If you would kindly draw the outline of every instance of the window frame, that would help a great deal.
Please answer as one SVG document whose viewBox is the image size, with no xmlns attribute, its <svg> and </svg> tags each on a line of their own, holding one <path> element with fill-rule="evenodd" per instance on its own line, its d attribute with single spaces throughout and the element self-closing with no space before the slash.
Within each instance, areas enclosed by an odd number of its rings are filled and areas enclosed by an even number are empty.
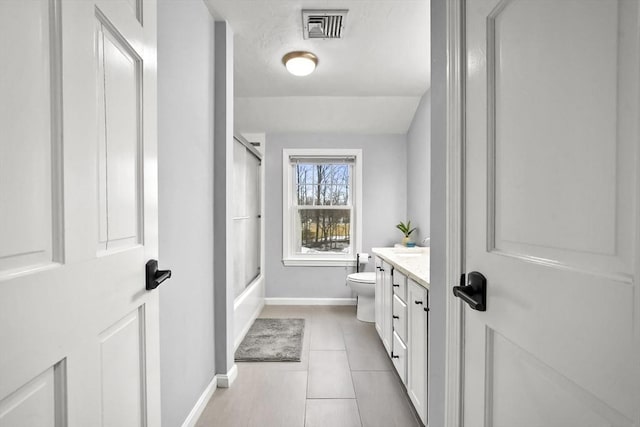
<svg viewBox="0 0 640 427">
<path fill-rule="evenodd" d="M 282 244 L 283 248 L 282 261 L 285 266 L 354 266 L 356 262 L 356 254 L 360 252 L 362 247 L 361 241 L 362 233 L 362 149 L 283 149 L 283 205 L 282 214 L 283 218 L 282 237 Z M 351 180 L 352 220 L 353 222 L 350 227 L 352 252 L 348 254 L 302 254 L 296 253 L 296 237 L 294 220 L 297 209 L 295 201 L 293 165 L 290 161 L 291 156 L 326 158 L 344 156 L 354 157 Z"/>
</svg>

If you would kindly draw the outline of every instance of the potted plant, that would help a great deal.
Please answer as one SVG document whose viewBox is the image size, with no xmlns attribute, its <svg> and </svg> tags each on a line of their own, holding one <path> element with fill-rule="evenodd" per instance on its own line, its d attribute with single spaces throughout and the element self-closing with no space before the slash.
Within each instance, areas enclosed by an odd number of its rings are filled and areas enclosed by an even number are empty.
<svg viewBox="0 0 640 427">
<path fill-rule="evenodd" d="M 396 228 L 400 230 L 404 235 L 402 242 L 403 246 L 412 246 L 416 244 L 411 245 L 410 238 L 411 233 L 416 230 L 417 227 L 411 228 L 411 221 L 407 221 L 407 223 L 406 224 L 401 221 L 396 226 Z"/>
</svg>

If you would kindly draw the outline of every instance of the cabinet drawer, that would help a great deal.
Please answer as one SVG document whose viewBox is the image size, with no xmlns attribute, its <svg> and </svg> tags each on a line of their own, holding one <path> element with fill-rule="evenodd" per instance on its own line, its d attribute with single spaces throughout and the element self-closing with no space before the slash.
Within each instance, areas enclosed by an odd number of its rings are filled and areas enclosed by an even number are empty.
<svg viewBox="0 0 640 427">
<path fill-rule="evenodd" d="M 407 306 L 397 295 L 393 295 L 393 326 L 394 330 L 402 340 L 403 342 L 407 343 Z"/>
<path fill-rule="evenodd" d="M 400 338 L 397 333 L 394 332 L 393 337 L 393 349 L 391 355 L 393 364 L 404 385 L 406 385 L 407 371 L 407 348 L 403 341 Z"/>
<path fill-rule="evenodd" d="M 394 268 L 392 277 L 393 289 L 394 294 L 398 296 L 403 302 L 406 302 L 407 294 L 407 276 L 402 273 Z"/>
</svg>

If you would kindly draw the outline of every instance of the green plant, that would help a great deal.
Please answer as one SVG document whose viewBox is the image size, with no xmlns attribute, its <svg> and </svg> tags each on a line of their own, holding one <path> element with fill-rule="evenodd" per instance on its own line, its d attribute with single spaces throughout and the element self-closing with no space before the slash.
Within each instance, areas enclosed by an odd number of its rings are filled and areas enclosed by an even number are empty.
<svg viewBox="0 0 640 427">
<path fill-rule="evenodd" d="M 396 228 L 400 230 L 404 235 L 405 237 L 409 237 L 411 233 L 417 229 L 417 227 L 411 228 L 411 221 L 408 221 L 406 224 L 401 221 L 396 226 Z"/>
</svg>

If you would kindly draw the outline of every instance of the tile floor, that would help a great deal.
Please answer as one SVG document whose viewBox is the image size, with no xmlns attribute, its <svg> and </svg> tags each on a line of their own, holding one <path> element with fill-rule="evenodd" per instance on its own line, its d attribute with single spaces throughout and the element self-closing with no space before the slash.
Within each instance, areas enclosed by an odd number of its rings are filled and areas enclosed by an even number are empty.
<svg viewBox="0 0 640 427">
<path fill-rule="evenodd" d="M 230 389 L 217 389 L 197 423 L 197 427 L 412 427 L 422 426 L 372 324 L 360 322 L 355 318 L 355 306 L 266 306 L 260 316 L 267 318 L 306 318 L 301 362 L 280 362 L 238 363 L 238 377 Z"/>
</svg>

